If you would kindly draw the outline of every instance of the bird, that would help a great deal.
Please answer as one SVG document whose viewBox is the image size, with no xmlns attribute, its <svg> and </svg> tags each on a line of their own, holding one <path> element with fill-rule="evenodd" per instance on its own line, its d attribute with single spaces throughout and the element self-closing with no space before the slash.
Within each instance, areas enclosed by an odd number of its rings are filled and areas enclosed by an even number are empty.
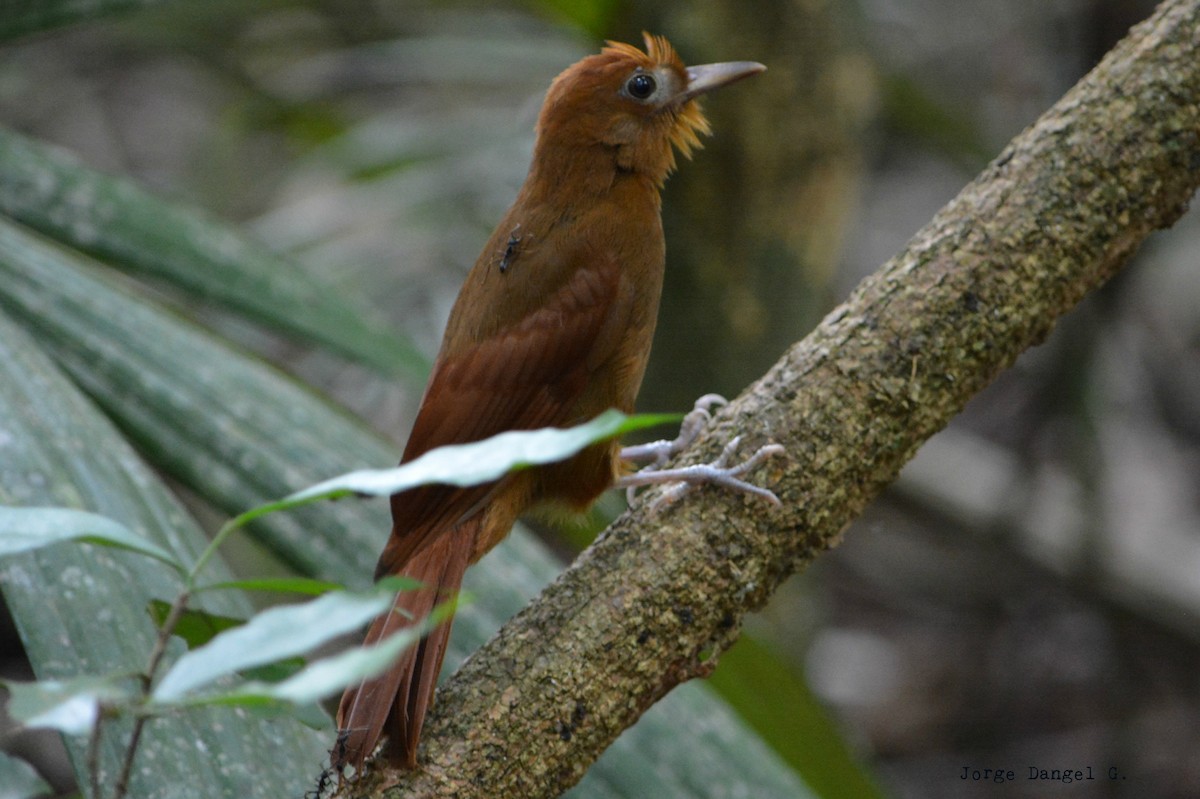
<svg viewBox="0 0 1200 799">
<path fill-rule="evenodd" d="M 538 116 L 534 149 L 526 180 L 470 270 L 454 305 L 400 463 L 408 462 L 437 447 L 479 441 L 501 432 L 578 425 L 612 407 L 631 414 L 648 360 L 663 282 L 665 259 L 660 193 L 680 154 L 688 159 L 710 130 L 697 97 L 766 69 L 748 60 L 687 67 L 666 38 L 643 33 L 645 49 L 614 41 L 562 71 L 551 83 Z M 458 592 L 466 569 L 502 540 L 520 515 L 544 505 L 581 510 L 628 475 L 639 485 L 660 480 L 630 473 L 618 441 L 593 444 L 564 461 L 512 473 L 477 487 L 423 486 L 390 496 L 393 529 L 378 561 L 375 579 L 398 574 L 415 579 L 422 587 L 397 593 L 390 610 L 371 622 L 363 645 L 375 644 L 425 618 L 434 606 Z M 445 620 L 398 657 L 388 672 L 345 689 L 337 714 L 338 735 L 330 760 L 340 774 L 349 766 L 358 774 L 384 737 L 383 755 L 397 768 L 415 768 L 422 725 L 432 700 L 452 624 Z M 739 469 L 713 468 L 708 481 L 744 488 Z M 669 446 L 648 451 L 661 462 Z M 659 470 L 662 481 L 680 478 L 670 470 Z M 645 445 L 630 454 L 648 454 Z"/>
</svg>

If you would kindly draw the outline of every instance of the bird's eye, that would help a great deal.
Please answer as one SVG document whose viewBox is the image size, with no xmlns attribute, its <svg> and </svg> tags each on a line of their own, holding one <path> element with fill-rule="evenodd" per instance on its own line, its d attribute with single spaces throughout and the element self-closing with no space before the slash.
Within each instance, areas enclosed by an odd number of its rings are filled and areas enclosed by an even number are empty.
<svg viewBox="0 0 1200 799">
<path fill-rule="evenodd" d="M 629 94 L 636 99 L 643 100 L 649 97 L 656 90 L 656 81 L 652 75 L 644 73 L 638 73 L 629 79 L 626 85 L 626 89 Z"/>
</svg>

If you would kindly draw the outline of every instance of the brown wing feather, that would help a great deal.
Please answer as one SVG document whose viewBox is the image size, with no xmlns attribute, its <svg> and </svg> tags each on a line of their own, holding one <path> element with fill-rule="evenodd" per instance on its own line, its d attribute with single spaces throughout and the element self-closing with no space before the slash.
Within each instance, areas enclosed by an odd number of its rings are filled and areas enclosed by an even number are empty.
<svg viewBox="0 0 1200 799">
<path fill-rule="evenodd" d="M 628 293 L 621 291 L 621 274 L 617 263 L 605 261 L 577 269 L 542 306 L 495 334 L 437 362 L 402 460 L 408 461 L 438 446 L 477 441 L 508 430 L 521 430 L 575 423 L 576 401 L 587 386 L 589 376 L 607 357 L 615 346 L 615 337 L 600 334 L 613 326 L 613 318 L 628 315 Z M 469 488 L 430 486 L 392 496 L 393 533 L 379 560 L 377 576 L 397 572 L 430 538 L 448 530 L 481 507 L 496 483 Z"/>
</svg>

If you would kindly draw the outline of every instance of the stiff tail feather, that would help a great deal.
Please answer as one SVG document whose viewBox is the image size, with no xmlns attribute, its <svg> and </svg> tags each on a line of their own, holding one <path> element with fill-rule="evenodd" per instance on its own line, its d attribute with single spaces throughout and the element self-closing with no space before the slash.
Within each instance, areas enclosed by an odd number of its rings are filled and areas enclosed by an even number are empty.
<svg viewBox="0 0 1200 799">
<path fill-rule="evenodd" d="M 331 756 L 332 765 L 337 771 L 351 765 L 358 774 L 386 731 L 388 738 L 387 758 L 411 768 L 416 766 L 417 745 L 425 715 L 431 704 L 438 676 L 446 650 L 452 622 L 449 618 L 430 632 L 419 644 L 404 651 L 388 672 L 345 690 L 336 715 L 339 733 Z M 401 573 L 422 583 L 422 588 L 398 593 L 390 610 L 373 621 L 365 637 L 364 646 L 372 645 L 426 617 L 437 603 L 450 598 L 459 590 L 474 544 L 477 523 L 471 520 L 436 538 L 407 563 Z"/>
</svg>

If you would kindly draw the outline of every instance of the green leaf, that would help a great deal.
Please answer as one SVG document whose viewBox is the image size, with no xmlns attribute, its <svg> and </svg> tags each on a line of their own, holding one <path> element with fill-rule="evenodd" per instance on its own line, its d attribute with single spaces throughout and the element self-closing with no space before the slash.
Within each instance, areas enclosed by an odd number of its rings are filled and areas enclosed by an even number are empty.
<svg viewBox="0 0 1200 799">
<path fill-rule="evenodd" d="M 100 705 L 132 701 L 136 694 L 127 675 L 102 677 L 85 677 L 68 680 L 48 680 L 32 682 L 2 681 L 10 694 L 8 713 L 25 727 L 54 729 L 69 735 L 84 735 L 90 732 L 98 716 Z"/>
<path fill-rule="evenodd" d="M 173 702 L 187 693 L 227 675 L 305 653 L 339 636 L 357 629 L 386 610 L 392 603 L 395 592 L 392 582 L 384 580 L 372 593 L 331 592 L 309 602 L 272 608 L 255 615 L 246 624 L 222 633 L 207 644 L 182 656 L 154 688 L 152 696 L 156 702 Z"/>
<path fill-rule="evenodd" d="M 97 514 L 65 508 L 11 507 L 0 506 L 0 557 L 20 552 L 25 552 L 62 542 L 73 541 L 97 544 L 124 549 L 152 557 L 183 573 L 187 570 L 173 555 L 117 522 Z"/>
<path fill-rule="evenodd" d="M 387 469 L 355 471 L 317 484 L 287 497 L 283 503 L 312 501 L 317 498 L 333 498 L 350 495 L 387 496 L 416 486 L 435 483 L 462 486 L 477 485 L 495 480 L 510 471 L 567 459 L 592 444 L 635 430 L 679 420 L 678 415 L 642 415 L 628 416 L 615 410 L 608 410 L 589 422 L 570 428 L 545 428 L 537 430 L 505 432 L 479 442 L 437 448 L 402 466 Z"/>
<path fill-rule="evenodd" d="M 206 644 L 222 632 L 244 625 L 247 619 L 225 616 L 187 608 L 179 616 L 171 634 L 183 640 L 189 650 L 198 648 Z M 259 679 L 274 682 L 287 678 L 304 666 L 303 658 L 291 658 L 239 672 L 248 679 Z M 161 629 L 171 610 L 171 604 L 153 599 L 149 604 L 148 609 L 155 624 Z"/>
<path fill-rule="evenodd" d="M 0 130 L 0 212 L 33 229 L 125 271 L 161 280 L 257 322 L 309 340 L 389 373 L 423 381 L 429 367 L 428 359 L 366 308 L 354 304 L 304 269 L 229 226 L 201 212 L 164 202 L 131 182 L 92 171 L 62 151 L 41 145 L 11 132 Z"/>
<path fill-rule="evenodd" d="M 31 765 L 25 762 L 0 751 L 0 799 L 34 799 L 53 794 L 51 786 L 42 779 Z"/>
<path fill-rule="evenodd" d="M 180 704 L 189 705 L 207 705 L 212 704 L 247 705 L 282 702 L 300 706 L 319 701 L 343 691 L 346 687 L 377 676 L 389 668 L 400 653 L 417 642 L 429 629 L 452 615 L 456 602 L 448 602 L 435 607 L 429 617 L 419 624 L 396 633 L 378 643 L 368 647 L 355 647 L 333 656 L 316 661 L 288 679 L 277 683 L 248 682 L 228 691 L 201 694 L 184 699 Z"/>
<path fill-rule="evenodd" d="M 391 469 L 355 471 L 320 483 L 286 497 L 242 513 L 226 524 L 214 539 L 209 551 L 215 551 L 226 537 L 236 529 L 269 514 L 302 507 L 323 499 L 335 499 L 350 495 L 386 496 L 421 485 L 440 483 L 464 486 L 481 484 L 498 478 L 510 471 L 565 459 L 594 443 L 634 430 L 677 419 L 676 415 L 645 415 L 629 417 L 614 410 L 609 410 L 587 423 L 568 429 L 544 428 L 539 430 L 505 432 L 482 441 L 461 445 L 452 445 L 432 450 L 413 461 Z M 207 552 L 198 562 L 195 568 L 202 568 Z"/>
<path fill-rule="evenodd" d="M 220 615 L 194 609 L 185 609 L 178 619 L 172 633 L 184 640 L 189 650 L 201 646 L 223 631 L 245 624 L 245 618 Z M 151 600 L 148 604 L 148 611 L 156 626 L 161 629 L 169 615 L 172 604 L 161 600 Z"/>
</svg>

